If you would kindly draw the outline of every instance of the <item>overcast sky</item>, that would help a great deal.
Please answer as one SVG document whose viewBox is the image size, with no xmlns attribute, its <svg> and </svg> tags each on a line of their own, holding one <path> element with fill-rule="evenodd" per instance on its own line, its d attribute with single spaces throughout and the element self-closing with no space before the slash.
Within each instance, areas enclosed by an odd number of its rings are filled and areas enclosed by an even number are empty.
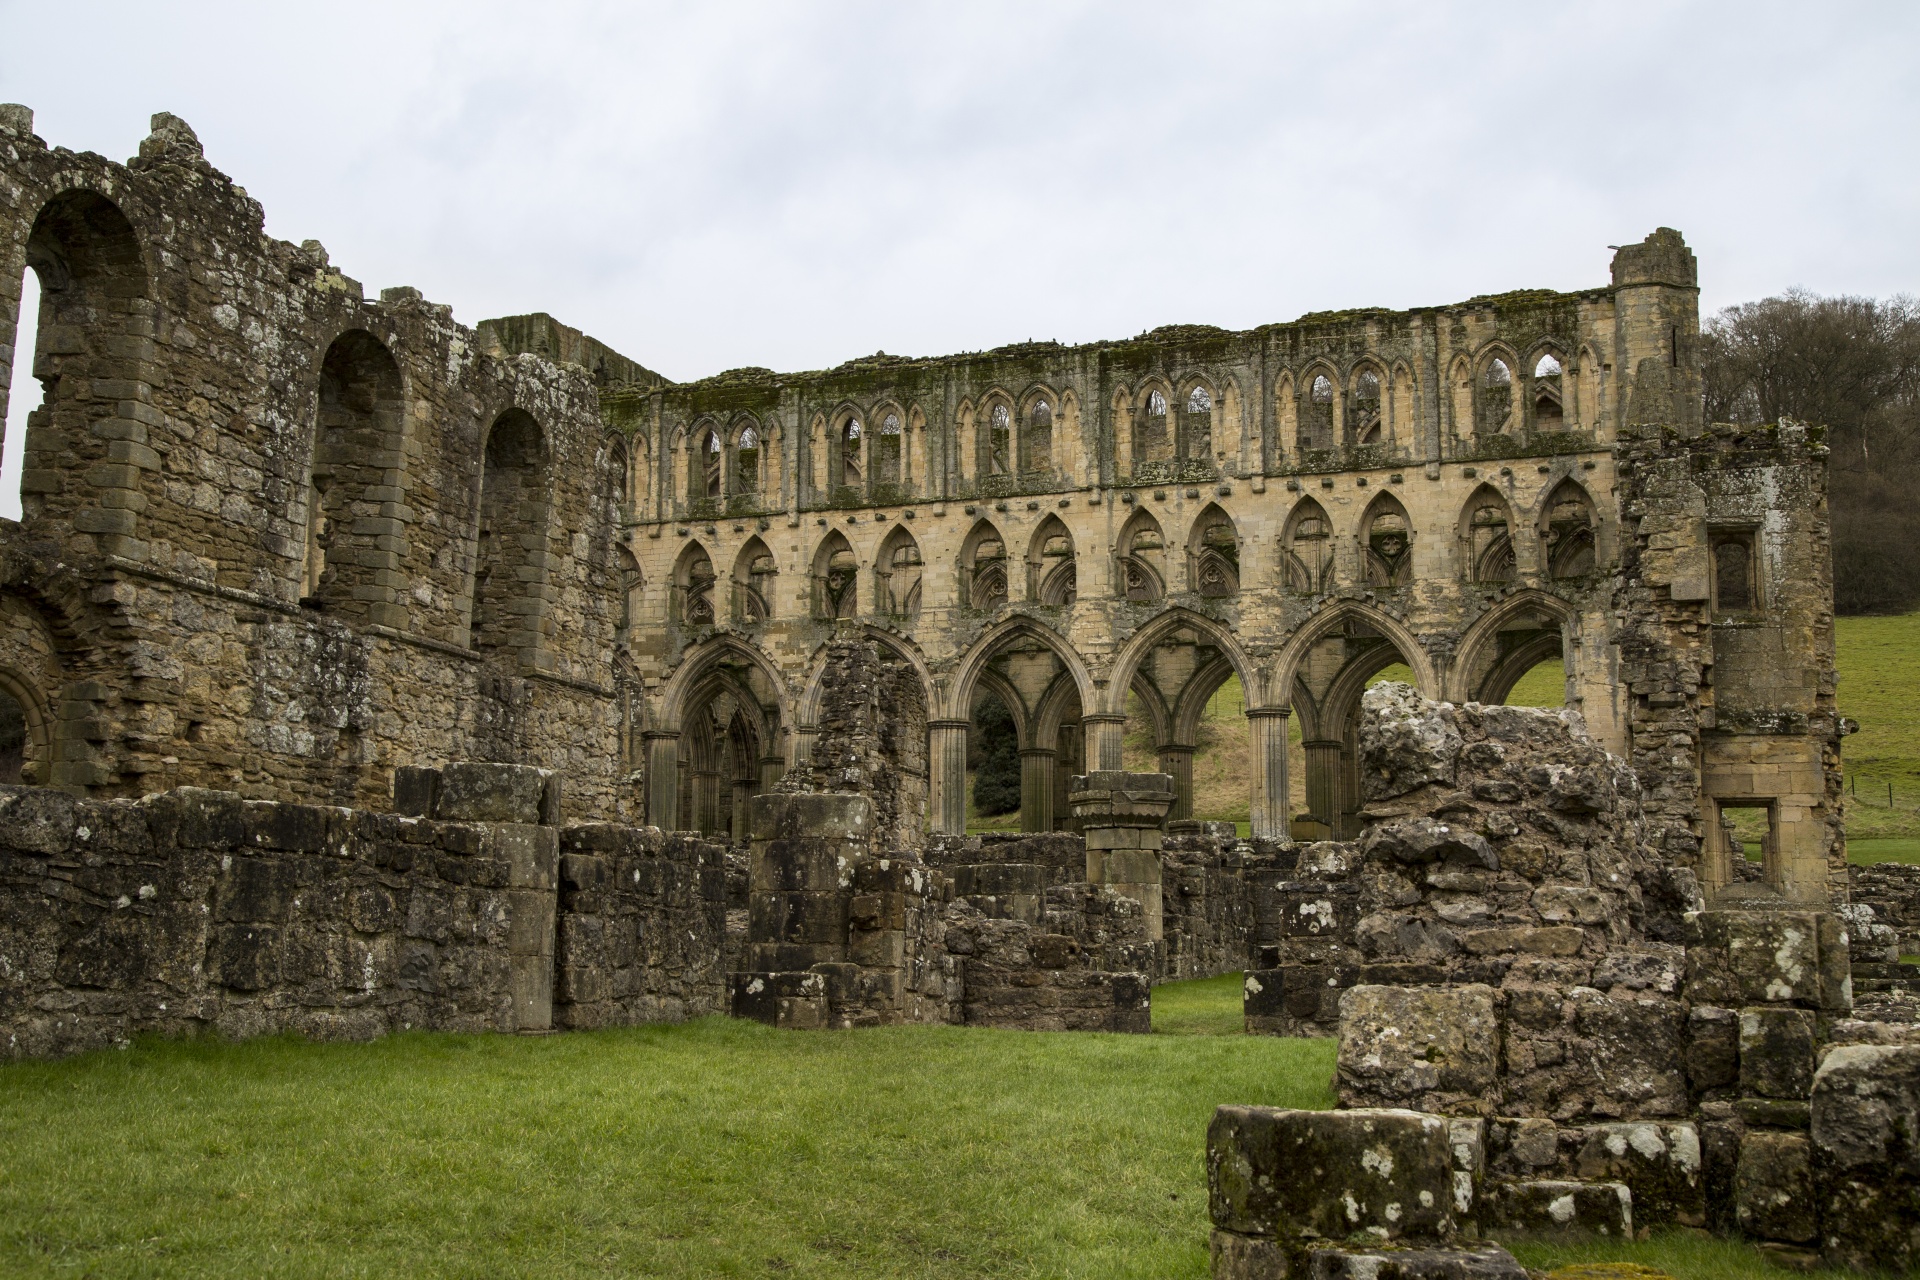
<svg viewBox="0 0 1920 1280">
<path fill-rule="evenodd" d="M 676 380 L 743 365 L 812 369 L 878 350 L 927 356 L 1041 337 L 1080 342 L 1189 321 L 1241 328 L 1326 308 L 1433 305 L 1518 287 L 1576 288 L 1606 283 L 1609 246 L 1676 225 L 1699 254 L 1708 309 L 1800 285 L 1822 292 L 1920 292 L 1920 4 L 1078 4 L 434 4 L 94 4 L 0 1 L 0 99 L 30 104 L 49 144 L 131 157 L 154 110 L 172 110 L 196 127 L 210 160 L 265 203 L 270 234 L 323 241 L 338 266 L 369 289 L 411 283 L 467 321 L 544 309 Z"/>
</svg>

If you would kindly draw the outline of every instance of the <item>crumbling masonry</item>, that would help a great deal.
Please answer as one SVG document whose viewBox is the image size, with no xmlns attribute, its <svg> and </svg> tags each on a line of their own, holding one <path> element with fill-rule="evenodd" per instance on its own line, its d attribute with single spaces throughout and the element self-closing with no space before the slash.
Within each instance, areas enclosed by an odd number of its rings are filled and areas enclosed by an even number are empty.
<svg viewBox="0 0 1920 1280">
<path fill-rule="evenodd" d="M 369 300 L 319 245 L 266 238 L 261 207 L 207 161 L 191 128 L 165 113 L 127 164 L 46 147 L 24 107 L 0 105 L 0 397 L 23 359 L 42 389 L 23 438 L 22 520 L 0 523 L 0 783 L 0 892 L 0 1021 L 9 1055 L 68 1053 L 146 1030 L 368 1036 L 411 1026 L 541 1030 L 676 1018 L 724 1009 L 798 1028 L 912 1021 L 1141 1032 L 1152 980 L 1248 969 L 1249 1029 L 1342 1037 L 1342 1096 L 1357 1108 L 1421 1107 L 1476 1154 L 1471 1169 L 1424 1119 L 1405 1138 L 1488 1196 L 1420 1227 L 1442 1253 L 1479 1223 L 1558 1216 L 1564 1180 L 1582 1221 L 1720 1221 L 1788 1178 L 1806 1218 L 1746 1230 L 1800 1245 L 1841 1220 L 1818 1083 L 1897 1033 L 1844 1032 L 1846 941 L 1867 939 L 1882 1029 L 1906 1006 L 1896 942 L 1920 928 L 1920 894 L 1890 871 L 1850 884 L 1840 823 L 1824 447 L 1818 428 L 1701 422 L 1695 257 L 1669 228 L 1617 250 L 1604 287 L 1485 296 L 1447 307 L 1317 314 L 1240 333 L 1190 324 L 1081 348 L 1034 342 L 935 360 L 876 355 L 814 373 L 745 368 L 678 385 L 542 314 L 465 325 L 404 285 Z M 1195 819 L 1191 765 L 1203 708 L 1234 677 L 1250 720 L 1251 836 Z M 1019 834 L 967 835 L 967 737 L 984 698 L 1010 712 L 1023 768 Z M 1267 1274 L 1323 1235 L 1316 1204 L 1244 1211 L 1217 1184 L 1222 1274 Z M 1604 1125 L 1645 1122 L 1668 1151 L 1699 1143 L 1698 1186 L 1628 1176 Z M 1529 668 L 1564 662 L 1568 711 L 1555 720 L 1498 707 Z M 1740 968 L 1761 938 L 1803 967 L 1784 996 Z M 1122 771 L 1129 706 L 1151 731 L 1159 772 Z M 1398 662 L 1417 685 L 1362 713 L 1367 681 Z M 1486 1036 L 1403 1062 L 1426 1028 Z M 1765 831 L 1757 864 L 1727 834 L 1741 808 Z M 26 272 L 41 288 L 33 350 L 20 349 Z M 1294 803 L 1289 724 L 1302 740 L 1305 803 Z M 1265 1120 L 1221 1121 L 1219 1156 Z"/>
</svg>

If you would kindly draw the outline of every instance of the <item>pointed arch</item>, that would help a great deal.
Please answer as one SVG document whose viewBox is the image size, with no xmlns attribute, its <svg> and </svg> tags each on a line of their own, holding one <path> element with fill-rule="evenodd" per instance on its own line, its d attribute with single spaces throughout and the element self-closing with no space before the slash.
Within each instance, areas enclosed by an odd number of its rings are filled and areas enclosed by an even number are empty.
<svg viewBox="0 0 1920 1280">
<path fill-rule="evenodd" d="M 963 607 L 988 613 L 1005 604 L 1009 597 L 1008 550 L 1003 536 L 991 520 L 980 518 L 963 542 L 959 567 Z"/>
<path fill-rule="evenodd" d="M 851 404 L 842 404 L 832 415 L 828 446 L 828 492 L 836 499 L 859 492 L 865 488 L 868 467 L 868 427 L 866 419 L 858 407 Z"/>
<path fill-rule="evenodd" d="M 1303 664 L 1315 645 L 1335 636 L 1350 633 L 1375 636 L 1390 643 L 1398 658 L 1414 672 L 1416 686 L 1425 698 L 1440 699 L 1446 695 L 1440 671 L 1418 638 L 1403 622 L 1380 609 L 1359 601 L 1334 599 L 1319 607 L 1285 644 L 1271 666 L 1270 688 L 1292 690 L 1301 679 Z M 1331 698 L 1321 698 L 1321 706 L 1331 705 Z"/>
<path fill-rule="evenodd" d="M 1051 473 L 1058 470 L 1056 439 L 1060 416 L 1061 402 L 1059 395 L 1045 384 L 1035 384 L 1022 397 L 1019 422 L 1021 467 L 1022 472 Z"/>
<path fill-rule="evenodd" d="M 717 620 L 717 606 L 713 597 L 716 575 L 712 559 L 706 547 L 698 539 L 690 539 L 676 559 L 672 575 L 672 620 L 688 627 L 702 627 L 714 625 Z"/>
<path fill-rule="evenodd" d="M 1181 461 L 1213 466 L 1215 461 L 1216 393 L 1214 385 L 1204 377 L 1190 375 L 1181 385 L 1178 399 L 1179 411 L 1176 453 Z"/>
<path fill-rule="evenodd" d="M 692 428 L 687 473 L 688 481 L 687 500 L 691 507 L 720 501 L 725 493 L 725 444 L 721 428 L 709 418 L 695 422 Z"/>
<path fill-rule="evenodd" d="M 811 581 L 812 613 L 816 620 L 852 619 L 859 615 L 858 584 L 858 559 L 848 539 L 838 530 L 830 530 L 817 545 L 812 561 Z"/>
<path fill-rule="evenodd" d="M 1547 575 L 1551 578 L 1575 578 L 1594 573 L 1599 568 L 1598 527 L 1595 506 L 1589 493 L 1578 481 L 1568 476 L 1552 489 L 1541 508 L 1538 525 Z"/>
<path fill-rule="evenodd" d="M 1516 430 L 1516 403 L 1521 384 L 1521 366 L 1518 355 L 1506 343 L 1494 342 L 1481 349 L 1476 358 L 1475 394 L 1476 398 L 1475 434 L 1483 436 L 1506 434 Z"/>
<path fill-rule="evenodd" d="M 1125 715 L 1124 691 L 1130 687 L 1147 654 L 1180 630 L 1190 630 L 1202 636 L 1230 662 L 1234 671 L 1241 679 L 1249 707 L 1264 706 L 1265 682 L 1262 672 L 1242 648 L 1228 625 L 1176 605 L 1156 615 L 1128 638 L 1114 658 L 1107 686 L 1109 697 L 1117 697 L 1117 704 L 1107 707 L 1108 712 Z"/>
<path fill-rule="evenodd" d="M 1450 393 L 1451 427 L 1456 438 L 1469 439 L 1475 434 L 1475 419 L 1474 412 L 1475 396 L 1472 364 L 1465 354 L 1455 356 L 1449 366 L 1447 389 Z"/>
<path fill-rule="evenodd" d="M 1572 666 L 1577 650 L 1579 614 L 1565 601 L 1542 590 L 1524 589 L 1502 599 L 1467 627 L 1456 646 L 1448 675 L 1446 697 L 1457 702 L 1503 703 L 1521 677 L 1541 661 L 1558 658 L 1565 662 L 1570 684 L 1574 674 Z"/>
<path fill-rule="evenodd" d="M 982 478 L 1014 474 L 1018 462 L 1017 441 L 1013 397 L 1003 389 L 994 386 L 983 395 L 979 408 L 981 453 L 978 459 L 979 474 Z"/>
<path fill-rule="evenodd" d="M 597 491 L 605 504 L 604 516 L 608 527 L 617 538 L 632 521 L 631 485 L 632 469 L 626 438 L 616 432 L 607 432 L 603 439 L 603 446 L 594 460 L 602 478 Z"/>
<path fill-rule="evenodd" d="M 1319 502 L 1311 497 L 1301 497 L 1289 515 L 1282 534 L 1282 587 L 1289 592 L 1302 595 L 1318 594 L 1329 590 L 1333 584 L 1335 555 L 1331 519 Z"/>
<path fill-rule="evenodd" d="M 1385 371 L 1377 361 L 1367 357 L 1354 364 L 1347 390 L 1345 436 L 1352 446 L 1377 446 L 1391 443 L 1387 411 L 1387 379 Z"/>
<path fill-rule="evenodd" d="M 688 648 L 661 690 L 658 726 L 667 731 L 684 730 L 687 712 L 708 698 L 716 687 L 726 687 L 744 695 L 742 699 L 760 712 L 760 740 L 768 745 L 778 742 L 782 727 L 788 722 L 786 685 L 778 666 L 768 654 L 744 637 L 721 631 Z"/>
<path fill-rule="evenodd" d="M 1602 440 L 1608 437 L 1602 433 L 1605 420 L 1604 415 L 1605 366 L 1594 346 L 1582 346 L 1577 362 L 1569 372 L 1571 384 L 1562 388 L 1565 402 L 1573 407 L 1574 426 L 1578 429 L 1596 433 Z"/>
<path fill-rule="evenodd" d="M 1072 678 L 1084 708 L 1096 705 L 1096 687 L 1083 659 L 1065 637 L 1031 616 L 1015 613 L 990 625 L 958 659 L 947 691 L 946 718 L 963 721 L 969 717 L 975 688 L 986 665 L 998 652 L 1017 640 L 1033 640 L 1048 649 Z"/>
<path fill-rule="evenodd" d="M 615 598 L 614 602 L 615 642 L 617 651 L 630 648 L 632 629 L 640 621 L 644 589 L 644 576 L 638 561 L 628 546 L 616 543 L 614 549 Z"/>
<path fill-rule="evenodd" d="M 1301 452 L 1331 450 L 1338 446 L 1339 398 L 1340 379 L 1337 370 L 1327 361 L 1317 361 L 1308 365 L 1302 372 L 1300 385 L 1303 390 L 1297 447 Z"/>
<path fill-rule="evenodd" d="M 902 480 L 908 495 L 924 494 L 931 496 L 934 491 L 928 458 L 928 417 L 919 405 L 915 404 L 908 410 L 907 421 L 908 442 L 906 470 Z"/>
<path fill-rule="evenodd" d="M 1571 416 L 1566 399 L 1566 357 L 1563 349 L 1556 342 L 1544 341 L 1530 349 L 1523 364 L 1527 394 L 1525 407 L 1527 422 L 1531 430 L 1537 432 L 1558 432 L 1564 430 Z"/>
<path fill-rule="evenodd" d="M 1240 540 L 1235 520 L 1218 504 L 1210 502 L 1194 520 L 1187 543 L 1188 563 L 1190 589 L 1202 596 L 1213 598 L 1230 598 L 1238 595 L 1241 587 Z"/>
<path fill-rule="evenodd" d="M 1132 477 L 1136 483 L 1172 478 L 1175 453 L 1175 433 L 1172 388 L 1160 378 L 1153 377 L 1144 380 L 1138 389 L 1134 419 L 1133 460 Z"/>
<path fill-rule="evenodd" d="M 768 546 L 758 535 L 749 538 L 735 558 L 731 576 L 732 588 L 732 619 L 736 624 L 750 626 L 766 622 L 775 616 L 777 562 Z"/>
<path fill-rule="evenodd" d="M 1070 529 L 1057 515 L 1049 514 L 1039 525 L 1029 541 L 1027 553 L 1027 598 L 1049 606 L 1072 605 L 1077 597 L 1076 549 Z"/>
<path fill-rule="evenodd" d="M 1099 482 L 1099 467 L 1089 458 L 1082 423 L 1079 397 L 1069 388 L 1061 393 L 1054 448 L 1056 466 L 1068 486 Z"/>
<path fill-rule="evenodd" d="M 1167 592 L 1165 536 L 1158 520 L 1143 507 L 1136 510 L 1123 526 L 1114 550 L 1115 564 L 1114 582 L 1116 593 L 1129 602 L 1139 604 L 1150 603 L 1163 599 Z"/>
<path fill-rule="evenodd" d="M 804 474 L 811 489 L 810 497 L 816 502 L 828 500 L 832 493 L 832 476 L 827 419 L 824 414 L 816 413 L 811 421 L 807 437 L 808 457 Z"/>
<path fill-rule="evenodd" d="M 1116 387 L 1110 406 L 1113 435 L 1115 477 L 1119 480 L 1130 478 L 1133 473 L 1136 428 L 1133 397 L 1125 387 Z M 1096 468 L 1090 472 L 1091 478 L 1097 480 L 1102 478 Z"/>
<path fill-rule="evenodd" d="M 731 480 L 726 490 L 730 496 L 757 497 L 762 493 L 767 478 L 764 464 L 768 459 L 767 445 L 760 423 L 751 415 L 740 415 L 730 425 L 729 451 L 732 459 Z"/>
<path fill-rule="evenodd" d="M 1411 520 L 1404 506 L 1390 493 L 1382 492 L 1370 503 L 1361 520 L 1359 536 L 1365 579 L 1370 585 L 1380 588 L 1408 587 L 1412 581 L 1412 545 L 1414 534 Z"/>
<path fill-rule="evenodd" d="M 857 628 L 860 635 L 887 650 L 896 658 L 911 666 L 915 673 L 924 700 L 930 709 L 934 704 L 937 690 L 937 684 L 927 660 L 917 643 L 911 639 L 873 625 L 862 624 Z M 802 725 L 817 725 L 828 656 L 828 646 L 822 642 L 810 658 L 797 709 L 797 722 Z"/>
<path fill-rule="evenodd" d="M 910 621 L 917 618 L 921 610 L 924 561 L 918 542 L 904 524 L 896 524 L 883 541 L 875 565 L 874 612 L 898 619 Z"/>
<path fill-rule="evenodd" d="M 1274 461 L 1278 462 L 1280 455 L 1291 453 L 1296 456 L 1300 447 L 1299 416 L 1295 382 L 1292 373 L 1283 371 L 1276 381 L 1274 393 Z"/>
<path fill-rule="evenodd" d="M 1386 435 L 1391 445 L 1411 444 L 1418 439 L 1415 421 L 1418 385 L 1415 373 L 1405 361 L 1393 365 L 1388 382 Z"/>
<path fill-rule="evenodd" d="M 874 406 L 870 416 L 871 437 L 868 443 L 870 478 L 869 493 L 875 501 L 886 501 L 900 496 L 904 480 L 907 449 L 905 412 L 897 403 L 886 401 Z"/>
<path fill-rule="evenodd" d="M 976 482 L 981 474 L 979 466 L 980 448 L 977 408 L 970 399 L 963 399 L 957 407 L 955 415 L 955 434 L 956 448 L 953 462 L 955 483 L 963 487 Z"/>
<path fill-rule="evenodd" d="M 1517 569 L 1512 535 L 1514 530 L 1512 508 L 1506 497 L 1490 484 L 1482 482 L 1468 498 L 1461 511 L 1458 530 L 1462 555 L 1461 563 L 1467 581 L 1484 585 L 1502 584 L 1513 581 Z"/>
</svg>

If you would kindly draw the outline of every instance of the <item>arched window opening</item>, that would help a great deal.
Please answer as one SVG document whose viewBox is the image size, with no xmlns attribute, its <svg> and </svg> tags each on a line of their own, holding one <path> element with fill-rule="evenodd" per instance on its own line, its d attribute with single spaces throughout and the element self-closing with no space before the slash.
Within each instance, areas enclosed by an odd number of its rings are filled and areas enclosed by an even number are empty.
<svg viewBox="0 0 1920 1280">
<path fill-rule="evenodd" d="M 995 403 L 989 417 L 988 458 L 988 473 L 994 475 L 1005 475 L 1011 472 L 1012 445 L 1011 412 L 1005 403 Z"/>
<path fill-rule="evenodd" d="M 308 495 L 307 551 L 302 599 L 343 616 L 396 626 L 397 593 L 385 583 L 400 566 L 395 546 L 404 531 L 391 514 L 390 488 L 397 485 L 403 459 L 401 378 L 398 365 L 384 344 L 362 330 L 342 334 L 329 347 L 322 361 Z"/>
<path fill-rule="evenodd" d="M 547 454 L 543 433 L 533 418 L 522 410 L 509 410 L 496 420 L 489 433 L 485 452 L 469 646 L 479 651 L 516 650 L 527 654 L 539 646 L 544 612 L 543 589 L 546 577 L 544 543 L 548 531 Z"/>
<path fill-rule="evenodd" d="M 705 549 L 697 544 L 691 544 L 682 554 L 675 576 L 675 592 L 679 605 L 679 621 L 690 627 L 712 626 L 716 622 L 716 613 L 713 592 L 716 576 L 711 559 Z"/>
<path fill-rule="evenodd" d="M 703 433 L 699 445 L 701 481 L 701 496 L 711 500 L 720 498 L 723 493 L 723 447 L 718 433 L 710 429 Z"/>
<path fill-rule="evenodd" d="M 1713 540 L 1714 599 L 1716 612 L 1740 614 L 1752 612 L 1757 608 L 1758 596 L 1755 580 L 1752 534 L 1742 531 L 1715 534 Z"/>
<path fill-rule="evenodd" d="M 876 484 L 887 485 L 899 485 L 901 478 L 903 431 L 901 420 L 897 414 L 890 412 L 885 415 L 873 444 L 873 477 Z"/>
<path fill-rule="evenodd" d="M 752 625 L 767 621 L 773 616 L 774 584 L 777 568 L 774 558 L 764 542 L 758 536 L 749 539 L 735 560 L 732 577 L 734 600 L 733 617 L 737 623 Z"/>
<path fill-rule="evenodd" d="M 0 441 L 0 517 L 16 520 L 22 518 L 21 489 L 29 415 L 41 408 L 46 394 L 33 375 L 39 347 L 38 336 L 42 294 L 38 271 L 30 266 L 24 274 L 12 365 L 4 437 Z"/>
<path fill-rule="evenodd" d="M 850 418 L 841 429 L 837 456 L 839 472 L 835 487 L 857 487 L 862 483 L 863 471 L 863 426 L 857 418 Z"/>
<path fill-rule="evenodd" d="M 1469 500 L 1465 530 L 1466 560 L 1470 581 L 1480 584 L 1510 583 L 1515 577 L 1515 558 L 1511 536 L 1509 511 L 1505 501 L 1492 489 L 1484 487 Z"/>
<path fill-rule="evenodd" d="M 1046 605 L 1063 606 L 1073 604 L 1077 597 L 1077 581 L 1074 544 L 1067 526 L 1056 516 L 1049 516 L 1036 531 L 1031 540 L 1028 552 L 1028 596 Z"/>
<path fill-rule="evenodd" d="M 1135 447 L 1135 462 L 1145 464 L 1165 464 L 1172 460 L 1173 445 L 1168 424 L 1168 403 L 1161 391 L 1156 389 L 1149 392 L 1144 406 Z M 1155 474 L 1150 466 L 1143 474 L 1149 476 Z"/>
<path fill-rule="evenodd" d="M 1306 417 L 1301 427 L 1302 435 L 1301 445 L 1302 449 L 1323 450 L 1334 448 L 1334 385 L 1324 373 L 1315 376 L 1310 385 Z"/>
<path fill-rule="evenodd" d="M 760 462 L 760 437 L 751 425 L 741 430 L 736 443 L 735 458 L 736 491 L 744 495 L 758 494 L 761 485 Z"/>
<path fill-rule="evenodd" d="M 1053 409 L 1047 398 L 1041 397 L 1033 402 L 1028 415 L 1028 426 L 1024 436 L 1026 459 L 1023 468 L 1028 471 L 1051 471 L 1054 465 L 1053 452 Z"/>
<path fill-rule="evenodd" d="M 629 549 L 624 546 L 615 546 L 618 596 L 616 602 L 615 643 L 617 648 L 622 649 L 629 647 L 632 629 L 639 617 L 643 579 L 638 563 Z"/>
<path fill-rule="evenodd" d="M 1534 426 L 1537 431 L 1560 431 L 1564 424 L 1563 373 L 1560 361 L 1551 353 L 1541 355 L 1534 369 Z"/>
<path fill-rule="evenodd" d="M 1312 595 L 1328 589 L 1332 580 L 1333 548 L 1330 525 L 1323 508 L 1311 498 L 1302 501 L 1290 516 L 1283 537 L 1284 550 L 1283 575 L 1286 590 L 1295 594 Z"/>
<path fill-rule="evenodd" d="M 1580 577 L 1593 573 L 1596 568 L 1595 521 L 1591 502 L 1584 490 L 1572 480 L 1562 482 L 1550 496 L 1545 507 L 1543 537 L 1549 575 L 1554 578 Z"/>
<path fill-rule="evenodd" d="M 1503 359 L 1495 358 L 1488 363 L 1483 374 L 1480 401 L 1480 433 L 1485 434 L 1498 434 L 1506 431 L 1512 411 L 1512 372 Z"/>
<path fill-rule="evenodd" d="M 1362 445 L 1376 445 L 1383 442 L 1384 428 L 1381 379 L 1373 369 L 1366 369 L 1359 374 L 1355 382 L 1352 435 L 1356 443 Z"/>
<path fill-rule="evenodd" d="M 1118 582 L 1121 594 L 1129 603 L 1143 604 L 1157 602 L 1165 596 L 1165 541 L 1159 526 L 1143 511 L 1131 521 L 1122 535 Z"/>
<path fill-rule="evenodd" d="M 1196 521 L 1193 558 L 1194 590 L 1205 598 L 1225 598 L 1236 596 L 1240 589 L 1239 541 L 1234 523 L 1219 507 L 1212 507 Z"/>
<path fill-rule="evenodd" d="M 921 592 L 924 564 L 919 546 L 905 528 L 897 528 L 884 543 L 876 568 L 876 596 L 882 611 L 890 617 L 905 620 L 917 618 L 921 605 Z"/>
<path fill-rule="evenodd" d="M 0 687 L 0 785 L 32 785 L 39 779 L 30 757 L 32 745 L 28 717 L 24 707 L 5 687 Z"/>
<path fill-rule="evenodd" d="M 970 549 L 967 554 L 968 601 L 971 608 L 988 613 L 1008 602 L 1009 594 L 1005 545 L 998 532 L 984 525 L 970 537 Z"/>
<path fill-rule="evenodd" d="M 1383 588 L 1408 586 L 1412 580 L 1411 529 L 1407 514 L 1395 501 L 1376 505 L 1367 521 L 1364 539 L 1368 585 Z"/>
<path fill-rule="evenodd" d="M 1195 386 L 1188 397 L 1182 421 L 1182 457 L 1189 461 L 1212 462 L 1212 424 L 1213 402 L 1209 392 L 1203 387 Z"/>
<path fill-rule="evenodd" d="M 815 555 L 813 575 L 814 582 L 813 601 L 814 618 L 825 621 L 858 617 L 858 560 L 846 538 L 837 531 L 832 531 L 822 542 Z"/>
</svg>

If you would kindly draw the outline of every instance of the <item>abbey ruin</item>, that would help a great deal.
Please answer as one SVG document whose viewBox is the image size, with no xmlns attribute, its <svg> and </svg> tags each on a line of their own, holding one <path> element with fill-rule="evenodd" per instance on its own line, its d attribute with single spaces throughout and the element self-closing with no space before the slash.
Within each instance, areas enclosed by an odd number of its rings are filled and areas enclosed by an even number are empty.
<svg viewBox="0 0 1920 1280">
<path fill-rule="evenodd" d="M 26 360 L 43 396 L 26 421 L 21 521 L 0 523 L 0 728 L 20 743 L 0 794 L 0 1025 L 10 1057 L 73 1052 L 148 1031 L 370 1036 L 405 1027 L 518 1030 L 603 1026 L 727 1011 L 797 1028 L 913 1021 L 1144 1032 L 1152 981 L 1247 969 L 1250 1030 L 1340 1036 L 1343 1112 L 1216 1121 L 1216 1275 L 1277 1277 L 1347 1230 L 1231 1171 L 1273 1161 L 1280 1130 L 1341 1162 L 1340 1116 L 1393 1116 L 1410 1194 L 1468 1198 L 1375 1234 L 1495 1273 L 1474 1225 L 1665 1222 L 1722 1228 L 1864 1264 L 1911 1256 L 1912 1242 L 1841 1243 L 1861 1165 L 1821 1136 L 1821 1108 L 1920 1103 L 1900 956 L 1912 891 L 1848 871 L 1842 831 L 1824 445 L 1819 427 L 1702 422 L 1695 256 L 1670 228 L 1616 250 L 1604 286 L 1486 296 L 1439 308 L 1321 313 L 1240 333 L 1188 324 L 1085 347 L 1033 342 L 938 359 L 870 355 L 822 372 L 744 368 L 677 384 L 540 313 L 465 325 L 404 285 L 369 299 L 317 243 L 268 239 L 261 206 L 207 161 L 190 127 L 165 113 L 127 164 L 46 146 L 25 107 L 0 106 L 0 397 Z M 1196 729 L 1209 698 L 1237 677 L 1252 735 L 1249 836 L 1193 812 Z M 968 737 L 985 697 L 1012 714 L 1022 766 L 1019 834 L 967 834 Z M 1529 669 L 1564 663 L 1566 712 L 1499 708 Z M 1890 1065 L 1823 1104 L 1818 1082 L 1871 1049 Z M 1123 772 L 1129 714 L 1146 719 L 1160 772 Z M 1875 1212 L 1920 1223 L 1920 1178 L 1901 1173 Z M 1486 1035 L 1443 1058 L 1409 1046 L 1465 1025 Z M 27 273 L 41 289 L 35 347 L 17 345 Z M 1739 809 L 1764 831 L 1752 858 L 1730 831 Z M 1366 689 L 1400 663 L 1419 694 Z M 1304 803 L 1294 801 L 1289 722 L 1300 740 Z M 1389 1025 L 1410 1059 L 1375 1053 Z M 1849 977 L 1879 984 L 1855 1009 Z"/>
</svg>

